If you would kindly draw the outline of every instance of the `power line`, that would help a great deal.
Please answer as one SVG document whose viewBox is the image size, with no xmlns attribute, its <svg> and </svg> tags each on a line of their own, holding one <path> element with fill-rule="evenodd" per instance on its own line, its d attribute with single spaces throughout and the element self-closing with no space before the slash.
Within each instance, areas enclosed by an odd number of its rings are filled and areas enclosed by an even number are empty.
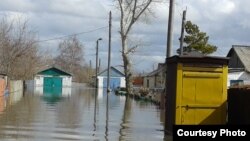
<svg viewBox="0 0 250 141">
<path fill-rule="evenodd" d="M 62 39 L 68 37 L 74 36 L 82 34 L 84 34 L 96 31 L 101 29 L 108 28 L 108 26 L 103 26 L 105 27 L 101 27 L 87 31 L 76 33 L 68 35 L 57 37 L 49 39 L 42 40 L 36 41 L 39 42 L 45 42 L 53 40 L 57 40 Z"/>
</svg>

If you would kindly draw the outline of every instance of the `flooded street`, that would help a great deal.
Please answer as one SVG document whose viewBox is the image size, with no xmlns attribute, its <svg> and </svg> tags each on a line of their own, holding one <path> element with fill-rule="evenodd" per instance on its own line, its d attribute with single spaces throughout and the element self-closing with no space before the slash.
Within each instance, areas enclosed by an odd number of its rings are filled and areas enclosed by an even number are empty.
<svg viewBox="0 0 250 141">
<path fill-rule="evenodd" d="M 25 91 L 24 95 L 16 93 L 12 94 L 1 99 L 0 106 L 0 141 L 11 141 L 15 140 L 22 141 L 42 141 L 83 140 L 92 140 L 96 141 L 101 140 L 119 141 L 127 140 L 162 141 L 164 136 L 163 129 L 164 129 L 163 114 L 157 106 L 149 102 L 139 101 L 121 96 L 116 96 L 113 92 L 107 96 L 106 90 L 99 89 L 97 93 L 95 89 L 78 86 L 74 86 L 67 95 L 40 94 L 35 92 L 31 89 Z"/>
</svg>

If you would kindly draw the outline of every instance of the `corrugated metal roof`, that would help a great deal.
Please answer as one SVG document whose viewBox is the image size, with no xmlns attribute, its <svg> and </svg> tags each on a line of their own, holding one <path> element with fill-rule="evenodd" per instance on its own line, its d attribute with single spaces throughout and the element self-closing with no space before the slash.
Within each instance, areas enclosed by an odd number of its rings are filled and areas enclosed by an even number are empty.
<svg viewBox="0 0 250 141">
<path fill-rule="evenodd" d="M 227 56 L 228 57 L 230 57 L 233 51 L 235 52 L 240 60 L 244 66 L 247 72 L 250 72 L 250 46 L 238 45 L 233 45 Z"/>
</svg>

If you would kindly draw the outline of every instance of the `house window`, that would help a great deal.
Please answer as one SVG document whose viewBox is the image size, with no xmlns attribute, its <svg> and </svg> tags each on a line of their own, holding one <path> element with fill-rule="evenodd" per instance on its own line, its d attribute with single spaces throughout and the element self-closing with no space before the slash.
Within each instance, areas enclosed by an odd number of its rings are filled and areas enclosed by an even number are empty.
<svg viewBox="0 0 250 141">
<path fill-rule="evenodd" d="M 149 79 L 147 79 L 147 88 L 149 88 Z"/>
<path fill-rule="evenodd" d="M 244 85 L 244 81 L 242 80 L 230 80 L 230 86 L 239 86 Z"/>
</svg>

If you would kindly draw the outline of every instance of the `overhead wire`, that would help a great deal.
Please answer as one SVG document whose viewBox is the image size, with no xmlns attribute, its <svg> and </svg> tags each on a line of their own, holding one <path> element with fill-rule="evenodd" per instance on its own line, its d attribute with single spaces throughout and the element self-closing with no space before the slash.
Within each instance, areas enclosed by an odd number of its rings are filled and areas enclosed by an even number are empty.
<svg viewBox="0 0 250 141">
<path fill-rule="evenodd" d="M 98 30 L 105 29 L 103 28 L 108 28 L 108 26 L 103 26 L 105 27 L 101 27 L 87 31 L 76 33 L 68 35 L 57 37 L 52 38 L 43 40 L 40 40 L 36 41 L 37 43 L 50 41 L 55 40 L 57 40 L 69 37 L 74 36 L 75 36 L 88 33 L 94 32 Z"/>
</svg>

